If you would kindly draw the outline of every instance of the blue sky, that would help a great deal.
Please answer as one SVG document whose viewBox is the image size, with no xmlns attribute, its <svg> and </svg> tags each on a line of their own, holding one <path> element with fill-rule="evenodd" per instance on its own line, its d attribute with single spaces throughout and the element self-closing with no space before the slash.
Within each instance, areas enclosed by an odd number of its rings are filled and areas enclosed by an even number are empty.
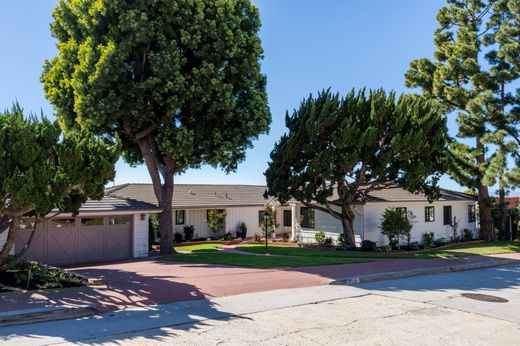
<svg viewBox="0 0 520 346">
<path fill-rule="evenodd" d="M 328 87 L 343 93 L 354 87 L 360 87 L 393 89 L 400 93 L 405 92 L 404 75 L 411 60 L 423 57 L 431 57 L 434 51 L 433 32 L 436 27 L 435 15 L 443 2 L 435 0 L 373 0 L 369 1 L 339 0 L 253 0 L 260 10 L 262 22 L 261 37 L 264 49 L 263 71 L 267 76 L 269 102 L 273 120 L 269 135 L 262 136 L 254 144 L 254 148 L 248 151 L 246 160 L 240 164 L 236 173 L 229 174 L 207 167 L 197 170 L 190 170 L 175 179 L 179 183 L 220 183 L 265 184 L 264 173 L 272 146 L 285 131 L 284 119 L 286 110 L 293 111 L 304 97 Z M 2 52 L 0 56 L 0 108 L 5 109 L 16 100 L 29 112 L 43 112 L 47 115 L 52 115 L 52 108 L 43 95 L 43 89 L 39 79 L 43 62 L 56 54 L 55 41 L 50 35 L 49 25 L 56 0 L 0 0 L 0 43 Z M 134 182 L 150 182 L 145 167 L 132 168 L 119 161 L 115 183 Z M 447 177 L 442 180 L 443 187 L 460 190 L 464 189 Z M 456 129 L 454 122 L 450 120 L 449 127 L 452 135 Z"/>
</svg>

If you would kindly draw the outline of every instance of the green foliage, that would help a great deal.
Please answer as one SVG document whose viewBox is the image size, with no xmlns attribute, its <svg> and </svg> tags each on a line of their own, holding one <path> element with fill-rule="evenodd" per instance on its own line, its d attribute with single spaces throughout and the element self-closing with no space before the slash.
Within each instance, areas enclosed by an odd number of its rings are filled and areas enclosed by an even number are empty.
<svg viewBox="0 0 520 346">
<path fill-rule="evenodd" d="M 156 214 L 151 214 L 149 215 L 148 224 L 148 238 L 149 250 L 152 250 L 152 245 L 156 245 L 158 244 L 159 234 L 159 224 L 158 215 Z"/>
<path fill-rule="evenodd" d="M 245 223 L 246 222 L 240 222 L 237 229 L 237 237 L 244 239 L 246 238 L 247 234 L 247 227 Z"/>
<path fill-rule="evenodd" d="M 271 119 L 266 97 L 266 77 L 261 73 L 260 62 L 263 52 L 258 34 L 260 23 L 258 9 L 248 0 L 166 0 L 106 1 L 84 0 L 59 0 L 53 13 L 52 34 L 57 39 L 58 55 L 45 63 L 42 79 L 46 96 L 55 108 L 61 124 L 67 129 L 79 126 L 92 132 L 121 140 L 124 160 L 133 165 L 146 163 L 159 204 L 163 210 L 161 217 L 161 243 L 169 250 L 172 240 L 171 199 L 173 195 L 173 176 L 205 164 L 231 171 L 244 159 L 246 150 L 252 147 L 252 141 L 268 130 Z"/>
<path fill-rule="evenodd" d="M 283 242 L 287 242 L 289 241 L 291 236 L 289 232 L 283 232 L 282 234 L 282 238 Z"/>
<path fill-rule="evenodd" d="M 315 240 L 318 245 L 322 246 L 325 244 L 326 234 L 325 230 L 322 229 L 315 233 Z"/>
<path fill-rule="evenodd" d="M 187 241 L 189 241 L 193 239 L 194 235 L 195 229 L 193 225 L 186 225 L 188 226 L 184 226 L 183 231 L 184 235 L 184 239 Z"/>
<path fill-rule="evenodd" d="M 412 226 L 407 214 L 402 211 L 402 210 L 394 208 L 386 208 L 383 213 L 380 226 L 381 233 L 387 237 L 389 241 L 389 246 L 393 248 L 396 247 L 400 248 L 400 238 L 409 239 Z"/>
<path fill-rule="evenodd" d="M 254 237 L 255 242 L 260 242 L 262 239 L 262 235 L 256 233 L 255 232 Z"/>
<path fill-rule="evenodd" d="M 218 233 L 224 231 L 225 226 L 226 214 L 227 216 L 226 210 L 222 209 L 211 209 L 209 210 L 208 211 L 208 221 L 207 219 L 208 228 L 214 233 Z"/>
<path fill-rule="evenodd" d="M 271 205 L 267 205 L 264 210 L 268 213 L 268 217 L 267 220 L 262 219 L 259 223 L 259 227 L 265 234 L 265 230 L 267 226 L 267 237 L 271 237 L 275 230 L 279 225 L 277 222 L 276 212 L 275 208 Z"/>
<path fill-rule="evenodd" d="M 465 228 L 464 230 L 463 228 L 463 233 L 462 237 L 463 241 L 469 241 L 473 240 L 473 232 L 469 229 Z"/>
<path fill-rule="evenodd" d="M 56 208 L 63 212 L 76 214 L 81 204 L 89 198 L 98 199 L 103 197 L 105 184 L 114 178 L 115 173 L 114 166 L 118 156 L 118 146 L 111 142 L 80 130 L 72 130 L 62 134 L 58 124 L 50 121 L 43 116 L 39 119 L 35 116 L 24 117 L 22 108 L 15 104 L 12 109 L 0 113 L 0 185 L 0 194 L 3 198 L 0 208 L 0 223 L 4 232 L 4 226 L 9 227 L 4 221 L 10 219 L 12 225 L 24 216 L 44 215 Z M 7 241 L 0 257 L 0 267 L 13 244 Z M 16 226 L 7 232 L 17 232 Z"/>
<path fill-rule="evenodd" d="M 422 236 L 422 244 L 425 248 L 427 247 L 431 247 L 433 243 L 434 237 L 434 232 L 424 232 Z"/>
<path fill-rule="evenodd" d="M 457 140 L 453 139 L 450 145 L 451 158 L 450 172 L 453 178 L 461 184 L 479 190 L 482 236 L 489 240 L 493 240 L 488 187 L 498 183 L 501 191 L 520 184 L 520 157 L 518 153 L 520 142 L 519 132 L 520 89 L 515 90 L 520 72 L 520 7 L 517 0 L 479 0 L 457 1 L 449 0 L 447 6 L 441 8 L 437 16 L 439 26 L 435 33 L 434 41 L 437 48 L 433 60 L 419 59 L 411 62 L 410 69 L 406 74 L 406 86 L 415 88 L 420 87 L 424 96 L 438 102 L 449 112 L 456 114 L 458 126 Z M 507 165 L 515 159 L 517 165 Z"/>
<path fill-rule="evenodd" d="M 371 91 L 367 94 L 363 90 L 357 93 L 352 91 L 344 97 L 325 91 L 304 100 L 291 116 L 287 112 L 286 125 L 289 130 L 276 144 L 270 156 L 271 160 L 265 173 L 269 195 L 275 196 L 282 202 L 293 198 L 307 204 L 318 202 L 312 206 L 343 221 L 345 239 L 349 246 L 354 246 L 354 235 L 352 224 L 354 218 L 353 203 L 357 200 L 365 201 L 370 191 L 397 184 L 410 192 L 424 192 L 431 201 L 439 197 L 438 178 L 444 170 L 446 146 L 446 125 L 437 106 L 421 97 L 413 95 L 404 95 L 397 98 L 393 92 L 387 94 L 382 90 Z M 331 208 L 332 203 L 340 208 Z"/>
<path fill-rule="evenodd" d="M 179 243 L 181 243 L 184 239 L 183 234 L 179 232 L 175 232 L 174 235 L 174 242 L 178 244 Z"/>
</svg>

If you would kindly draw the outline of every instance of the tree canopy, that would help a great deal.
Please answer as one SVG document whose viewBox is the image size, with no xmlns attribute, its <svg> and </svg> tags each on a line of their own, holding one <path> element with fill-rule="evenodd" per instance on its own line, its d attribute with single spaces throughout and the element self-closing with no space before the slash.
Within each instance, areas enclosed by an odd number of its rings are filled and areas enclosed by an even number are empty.
<svg viewBox="0 0 520 346">
<path fill-rule="evenodd" d="M 258 10 L 249 0 L 151 0 L 126 1 L 60 0 L 53 13 L 52 33 L 58 41 L 59 55 L 45 64 L 42 78 L 46 95 L 56 109 L 61 124 L 66 128 L 80 127 L 97 134 L 121 138 L 124 159 L 131 164 L 145 164 L 149 172 L 159 205 L 163 210 L 160 217 L 162 254 L 171 253 L 173 240 L 172 216 L 173 176 L 205 164 L 231 171 L 235 169 L 254 139 L 267 132 L 271 120 L 267 102 L 265 76 L 261 73 L 259 61 L 263 53 L 258 33 L 260 26 Z"/>
<path fill-rule="evenodd" d="M 114 165 L 118 155 L 118 146 L 107 140 L 98 138 L 91 134 L 80 131 L 71 131 L 63 135 L 58 125 L 43 117 L 39 119 L 33 115 L 25 119 L 20 106 L 16 105 L 11 109 L 0 114 L 0 187 L 0 195 L 4 197 L 0 209 L 0 233 L 7 232 L 7 240 L 0 253 L 0 269 L 9 254 L 15 241 L 19 223 L 22 217 L 43 217 L 55 208 L 63 212 L 76 213 L 83 202 L 90 198 L 99 199 L 103 197 L 105 184 L 115 176 Z"/>
<path fill-rule="evenodd" d="M 450 142 L 450 151 L 452 155 L 450 170 L 452 177 L 461 184 L 478 190 L 480 209 L 481 237 L 488 240 L 494 240 L 491 212 L 492 201 L 489 195 L 488 187 L 498 184 L 502 201 L 506 188 L 520 185 L 520 173 L 518 148 L 520 144 L 519 124 L 520 116 L 520 89 L 515 89 L 515 83 L 518 79 L 520 71 L 520 5 L 518 0 L 474 0 L 462 1 L 448 0 L 446 6 L 440 9 L 437 18 L 439 25 L 435 32 L 434 42 L 437 48 L 432 60 L 424 58 L 412 61 L 409 70 L 406 74 L 406 85 L 410 87 L 419 87 L 425 97 L 438 101 L 446 111 L 456 115 L 458 126 L 457 138 Z"/>
<path fill-rule="evenodd" d="M 308 206 L 328 213 L 342 222 L 345 239 L 349 246 L 354 246 L 354 233 L 353 226 L 354 214 L 353 205 L 357 202 L 364 202 L 371 191 L 397 185 L 411 192 L 423 192 L 432 200 L 439 197 L 437 182 L 445 167 L 446 125 L 437 106 L 421 97 L 414 95 L 403 95 L 397 98 L 394 92 L 387 93 L 382 90 L 369 91 L 368 96 L 364 89 L 357 93 L 353 91 L 342 97 L 329 91 L 320 92 L 317 97 L 309 96 L 292 115 L 286 114 L 286 124 L 288 131 L 276 144 L 270 156 L 271 160 L 265 173 L 267 180 L 268 193 L 283 202 L 293 198 Z"/>
</svg>

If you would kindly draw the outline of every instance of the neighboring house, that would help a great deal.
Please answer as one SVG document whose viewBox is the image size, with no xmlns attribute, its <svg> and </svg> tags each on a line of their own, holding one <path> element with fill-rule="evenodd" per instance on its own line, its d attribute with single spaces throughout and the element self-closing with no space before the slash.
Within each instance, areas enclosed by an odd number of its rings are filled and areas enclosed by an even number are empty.
<svg viewBox="0 0 520 346">
<path fill-rule="evenodd" d="M 336 239 L 342 231 L 341 223 L 328 214 L 321 211 L 306 207 L 296 201 L 280 204 L 274 199 L 264 199 L 265 186 L 243 185 L 219 185 L 175 184 L 172 208 L 175 231 L 182 233 L 184 225 L 194 225 L 196 238 L 203 238 L 215 236 L 207 227 L 207 212 L 211 209 L 225 209 L 227 213 L 225 231 L 219 233 L 220 237 L 229 231 L 234 236 L 238 226 L 242 221 L 246 224 L 249 237 L 264 232 L 259 226 L 266 205 L 271 203 L 276 209 L 276 234 L 289 233 L 292 240 L 299 236 L 305 242 L 314 242 L 314 234 L 321 229 L 325 230 L 328 236 Z M 476 210 L 475 197 L 458 192 L 443 189 L 441 199 L 430 204 L 424 195 L 410 193 L 397 187 L 371 192 L 367 202 L 357 203 L 354 208 L 355 216 L 354 227 L 357 235 L 364 239 L 375 241 L 378 246 L 386 245 L 387 241 L 378 228 L 383 211 L 387 207 L 405 208 L 414 215 L 411 241 L 421 241 L 422 234 L 429 231 L 434 232 L 436 237 L 449 239 L 453 234 L 453 223 L 456 222 L 458 234 L 466 227 L 476 234 Z M 157 201 L 151 184 L 124 184 L 106 190 L 108 194 L 113 197 L 136 200 L 156 205 Z"/>
<path fill-rule="evenodd" d="M 108 196 L 99 201 L 89 200 L 82 205 L 77 216 L 73 217 L 69 214 L 51 212 L 37 228 L 35 235 L 26 255 L 27 259 L 55 265 L 59 265 L 94 262 L 104 260 L 115 260 L 136 257 L 144 257 L 148 255 L 148 218 L 150 213 L 156 213 L 161 212 L 156 206 L 141 202 L 116 198 Z M 33 223 L 33 219 L 23 219 L 13 251 L 17 253 L 21 251 L 31 232 Z M 0 235 L 0 246 L 4 246 L 7 231 Z"/>
</svg>

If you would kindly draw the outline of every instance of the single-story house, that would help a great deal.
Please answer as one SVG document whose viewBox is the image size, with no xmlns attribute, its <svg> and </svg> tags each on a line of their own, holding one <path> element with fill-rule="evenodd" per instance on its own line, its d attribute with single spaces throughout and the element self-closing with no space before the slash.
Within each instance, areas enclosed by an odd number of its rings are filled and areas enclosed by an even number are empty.
<svg viewBox="0 0 520 346">
<path fill-rule="evenodd" d="M 211 209 L 225 209 L 227 213 L 224 233 L 230 232 L 234 235 L 241 221 L 246 224 L 249 236 L 264 233 L 259 225 L 267 204 L 275 206 L 277 222 L 276 234 L 288 233 L 293 240 L 299 237 L 305 242 L 313 242 L 315 232 L 323 230 L 335 240 L 342 231 L 341 223 L 330 215 L 322 211 L 306 207 L 296 201 L 280 204 L 274 198 L 268 199 L 264 198 L 265 186 L 257 185 L 221 185 L 175 184 L 172 208 L 175 231 L 182 233 L 184 226 L 193 225 L 195 229 L 195 238 L 202 238 L 214 236 L 207 226 L 207 212 Z M 383 210 L 388 207 L 403 208 L 413 216 L 412 241 L 421 241 L 422 234 L 426 232 L 434 232 L 436 238 L 450 239 L 453 234 L 453 224 L 456 223 L 458 233 L 467 228 L 476 234 L 476 198 L 463 193 L 442 189 L 441 199 L 429 204 L 424 194 L 412 194 L 398 187 L 392 187 L 382 190 L 372 191 L 365 202 L 356 203 L 354 207 L 355 217 L 354 226 L 356 235 L 363 239 L 371 240 L 382 246 L 387 245 L 387 239 L 380 232 L 378 228 Z M 151 184 L 124 184 L 108 189 L 107 193 L 114 197 L 135 200 L 156 205 L 157 203 Z"/>
<path fill-rule="evenodd" d="M 106 260 L 115 260 L 148 256 L 148 222 L 149 214 L 160 212 L 160 209 L 153 205 L 138 201 L 105 196 L 101 201 L 89 200 L 82 205 L 77 216 L 51 211 L 37 227 L 35 235 L 25 257 L 30 260 L 56 265 L 61 265 L 92 262 Z M 16 254 L 21 251 L 26 243 L 31 233 L 34 223 L 34 219 L 23 219 L 13 250 Z M 7 235 L 7 231 L 0 234 L 0 247 L 4 245 Z"/>
</svg>

